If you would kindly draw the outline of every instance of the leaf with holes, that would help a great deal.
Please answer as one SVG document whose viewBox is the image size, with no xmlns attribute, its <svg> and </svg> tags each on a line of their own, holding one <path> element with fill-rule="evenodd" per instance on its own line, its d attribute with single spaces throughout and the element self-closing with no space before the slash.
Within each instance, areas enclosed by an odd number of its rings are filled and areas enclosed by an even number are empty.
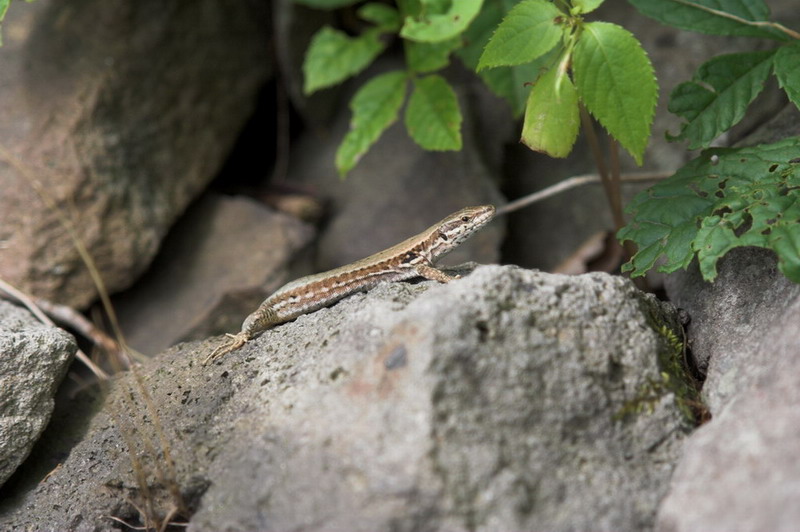
<svg viewBox="0 0 800 532">
<path fill-rule="evenodd" d="M 336 167 L 342 177 L 353 168 L 359 160 L 389 126 L 396 121 L 406 93 L 407 79 L 406 73 L 401 71 L 394 71 L 377 76 L 361 87 L 351 101 L 350 106 L 353 113 L 350 130 L 346 135 L 339 147 L 336 154 Z"/>
<path fill-rule="evenodd" d="M 444 150 L 460 150 L 462 145 L 460 130 L 462 119 L 455 93 L 445 79 L 438 75 L 431 75 L 414 81 L 415 86 L 406 109 L 405 122 L 408 132 L 415 142 L 425 149 L 437 151 Z"/>
<path fill-rule="evenodd" d="M 677 86 L 670 95 L 669 110 L 685 119 L 677 136 L 667 135 L 669 141 L 689 140 L 689 149 L 706 147 L 716 138 L 741 120 L 750 104 L 763 89 L 772 67 L 775 50 L 770 51 L 743 53 L 718 56 L 703 64 L 692 79 Z"/>
<path fill-rule="evenodd" d="M 530 93 L 526 109 L 521 141 L 532 150 L 543 152 L 553 157 L 566 157 L 570 152 L 577 138 L 579 126 L 579 111 L 576 90 L 568 75 L 553 67 L 537 81 Z"/>
<path fill-rule="evenodd" d="M 638 41 L 630 32 L 614 24 L 603 22 L 586 23 L 574 49 L 573 64 L 574 79 L 579 97 L 589 111 L 632 156 L 640 166 L 650 133 L 658 93 L 658 89 L 651 63 Z"/>
<path fill-rule="evenodd" d="M 784 90 L 791 101 L 800 109 L 800 40 L 793 43 L 779 48 L 774 59 L 774 65 L 775 73 L 780 85 Z"/>
<path fill-rule="evenodd" d="M 623 268 L 634 276 L 644 275 L 663 256 L 666 260 L 658 269 L 668 273 L 687 267 L 696 254 L 704 278 L 710 281 L 716 278 L 716 262 L 731 249 L 743 246 L 753 246 L 771 249 L 777 254 L 781 271 L 792 281 L 800 283 L 800 137 L 792 137 L 772 144 L 742 148 L 716 148 L 707 150 L 667 179 L 635 197 L 627 209 L 632 216 L 631 222 L 617 233 L 618 239 L 634 241 L 639 250 Z"/>
<path fill-rule="evenodd" d="M 487 44 L 480 58 L 477 69 L 479 71 L 485 68 L 518 65 L 532 61 L 550 51 L 559 41 L 563 32 L 559 21 L 563 14 L 550 2 L 543 0 L 524 0 L 509 11 Z"/>
<path fill-rule="evenodd" d="M 683 29 L 707 34 L 758 37 L 780 40 L 789 40 L 788 36 L 780 30 L 761 24 L 769 21 L 769 9 L 763 0 L 629 0 L 641 13 L 662 23 Z"/>
<path fill-rule="evenodd" d="M 386 45 L 380 38 L 380 31 L 376 28 L 366 31 L 358 37 L 351 37 L 341 31 L 325 26 L 314 35 L 307 51 L 303 66 L 305 94 L 310 94 L 320 89 L 335 85 L 365 69 L 384 49 Z"/>
</svg>

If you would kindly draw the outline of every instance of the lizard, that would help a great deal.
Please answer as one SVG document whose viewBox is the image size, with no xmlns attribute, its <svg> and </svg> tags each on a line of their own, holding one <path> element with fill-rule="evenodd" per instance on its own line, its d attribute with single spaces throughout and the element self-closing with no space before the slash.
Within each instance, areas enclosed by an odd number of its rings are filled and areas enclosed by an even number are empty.
<svg viewBox="0 0 800 532">
<path fill-rule="evenodd" d="M 419 277 L 444 283 L 459 277 L 450 275 L 435 267 L 434 263 L 488 223 L 494 217 L 495 207 L 491 205 L 465 207 L 418 234 L 385 250 L 353 263 L 324 272 L 303 277 L 284 285 L 262 302 L 258 308 L 245 319 L 238 334 L 225 334 L 230 340 L 216 349 L 205 359 L 204 364 L 214 361 L 227 353 L 238 349 L 265 330 L 328 306 L 347 296 L 360 291 L 366 291 L 381 283 L 399 281 Z"/>
</svg>

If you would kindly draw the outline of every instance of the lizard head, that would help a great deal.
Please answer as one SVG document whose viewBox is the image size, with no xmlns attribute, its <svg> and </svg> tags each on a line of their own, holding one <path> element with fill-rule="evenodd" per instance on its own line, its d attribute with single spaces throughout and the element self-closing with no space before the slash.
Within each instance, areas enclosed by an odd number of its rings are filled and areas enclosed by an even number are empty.
<svg viewBox="0 0 800 532">
<path fill-rule="evenodd" d="M 432 248 L 432 256 L 439 257 L 449 252 L 489 222 L 495 214 L 495 207 L 491 205 L 483 205 L 464 208 L 450 215 L 437 224 L 438 230 Z"/>
</svg>

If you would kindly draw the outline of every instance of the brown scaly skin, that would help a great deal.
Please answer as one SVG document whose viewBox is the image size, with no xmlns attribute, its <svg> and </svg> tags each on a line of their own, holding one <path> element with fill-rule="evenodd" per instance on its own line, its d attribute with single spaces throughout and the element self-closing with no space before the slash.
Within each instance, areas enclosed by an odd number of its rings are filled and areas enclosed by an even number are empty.
<svg viewBox="0 0 800 532">
<path fill-rule="evenodd" d="M 455 278 L 434 267 L 435 261 L 451 251 L 490 221 L 494 216 L 495 208 L 491 205 L 464 208 L 452 214 L 426 230 L 388 249 L 351 264 L 325 272 L 300 278 L 283 286 L 265 300 L 258 309 L 246 318 L 239 333 L 235 335 L 227 334 L 230 340 L 216 349 L 205 359 L 204 364 L 218 359 L 226 353 L 238 349 L 262 331 L 332 304 L 344 297 L 356 292 L 367 290 L 383 282 L 399 281 L 419 277 L 445 283 Z"/>
</svg>

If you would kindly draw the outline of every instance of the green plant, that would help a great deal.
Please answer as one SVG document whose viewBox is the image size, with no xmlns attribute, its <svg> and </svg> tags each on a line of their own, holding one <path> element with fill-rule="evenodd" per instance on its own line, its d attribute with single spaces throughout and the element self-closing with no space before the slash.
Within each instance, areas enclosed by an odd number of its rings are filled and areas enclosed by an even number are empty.
<svg viewBox="0 0 800 532">
<path fill-rule="evenodd" d="M 631 223 L 617 233 L 620 240 L 632 240 L 639 250 L 623 268 L 634 276 L 643 275 L 663 256 L 667 259 L 659 267 L 659 271 L 670 272 L 687 267 L 696 255 L 705 280 L 715 279 L 717 261 L 731 249 L 741 246 L 754 246 L 772 249 L 777 254 L 781 271 L 794 282 L 800 282 L 800 136 L 767 145 L 730 149 L 708 149 L 669 178 L 636 197 L 628 207 Z M 780 44 L 771 50 L 723 55 L 713 58 L 701 66 L 692 79 L 677 86 L 670 96 L 669 109 L 684 119 L 680 132 L 666 137 L 672 141 L 687 141 L 690 149 L 707 148 L 711 142 L 742 119 L 748 107 L 761 91 L 772 72 L 792 103 L 800 108 L 800 34 L 769 20 L 769 10 L 762 0 L 629 0 L 642 13 L 663 23 L 708 34 L 754 37 L 776 40 Z"/>
<path fill-rule="evenodd" d="M 675 405 L 682 414 L 687 425 L 694 426 L 699 425 L 707 419 L 708 413 L 707 408 L 702 400 L 699 384 L 694 381 L 685 365 L 685 344 L 668 325 L 661 325 L 657 330 L 664 340 L 665 346 L 659 353 L 659 371 L 657 377 L 648 376 L 637 388 L 636 393 L 633 398 L 625 402 L 619 410 L 613 416 L 615 420 L 622 420 L 630 416 L 653 413 L 656 407 L 668 394 L 673 394 Z"/>
<path fill-rule="evenodd" d="M 507 100 L 517 116 L 524 114 L 521 141 L 531 148 L 559 158 L 570 154 L 582 122 L 622 241 L 633 259 L 622 268 L 640 277 L 664 256 L 666 260 L 658 269 L 668 273 L 687 266 L 696 255 L 705 279 L 714 280 L 718 258 L 737 246 L 760 246 L 776 251 L 781 269 L 790 279 L 800 283 L 800 217 L 798 213 L 797 138 L 763 147 L 707 151 L 670 178 L 637 197 L 627 209 L 632 221 L 625 227 L 620 196 L 617 142 L 641 165 L 658 93 L 650 62 L 636 39 L 626 29 L 604 22 L 586 22 L 583 17 L 601 5 L 604 0 L 498 0 L 494 1 L 400 0 L 396 7 L 369 2 L 358 9 L 358 16 L 373 25 L 354 38 L 327 27 L 320 30 L 309 48 L 304 67 L 307 93 L 338 83 L 364 69 L 387 47 L 386 35 L 397 35 L 403 39 L 407 69 L 382 74 L 367 82 L 352 99 L 353 118 L 351 128 L 337 152 L 337 167 L 344 176 L 390 124 L 396 121 L 410 83 L 414 88 L 405 111 L 405 124 L 415 142 L 428 149 L 459 149 L 461 116 L 455 94 L 441 75 L 431 73 L 447 65 L 453 53 L 480 76 L 490 89 Z M 689 149 L 704 148 L 740 121 L 772 72 L 791 101 L 800 108 L 800 34 L 770 19 L 764 0 L 629 0 L 640 12 L 663 23 L 708 34 L 771 39 L 779 44 L 771 50 L 721 55 L 703 64 L 691 80 L 681 84 L 670 95 L 669 110 L 684 119 L 679 132 L 666 137 L 671 141 L 687 141 Z M 607 165 L 588 114 L 592 114 L 610 135 Z M 356 0 L 295 0 L 305 4 L 331 8 L 354 4 Z"/>
<path fill-rule="evenodd" d="M 400 0 L 393 5 L 366 2 L 355 13 L 370 26 L 355 37 L 325 26 L 312 38 L 303 67 L 306 93 L 332 86 L 364 70 L 387 47 L 387 35 L 398 35 L 403 41 L 406 68 L 375 76 L 360 88 L 350 103 L 353 114 L 351 128 L 337 151 L 336 166 L 344 176 L 388 127 L 396 121 L 410 84 L 413 88 L 405 112 L 405 124 L 411 137 L 422 147 L 431 150 L 456 150 L 461 148 L 460 126 L 462 119 L 455 93 L 444 78 L 434 72 L 448 65 L 451 54 L 456 54 L 467 66 L 477 71 L 490 89 L 507 100 L 516 115 L 525 114 L 521 140 L 531 148 L 560 158 L 568 155 L 576 139 L 580 122 L 578 105 L 582 103 L 640 164 L 648 138 L 657 96 L 657 86 L 649 60 L 636 39 L 626 29 L 604 22 L 584 22 L 583 16 L 597 8 L 604 0 L 523 0 L 519 2 L 500 0 L 485 3 L 481 0 Z M 356 3 L 348 0 L 294 0 L 315 7 L 333 8 Z"/>
</svg>

